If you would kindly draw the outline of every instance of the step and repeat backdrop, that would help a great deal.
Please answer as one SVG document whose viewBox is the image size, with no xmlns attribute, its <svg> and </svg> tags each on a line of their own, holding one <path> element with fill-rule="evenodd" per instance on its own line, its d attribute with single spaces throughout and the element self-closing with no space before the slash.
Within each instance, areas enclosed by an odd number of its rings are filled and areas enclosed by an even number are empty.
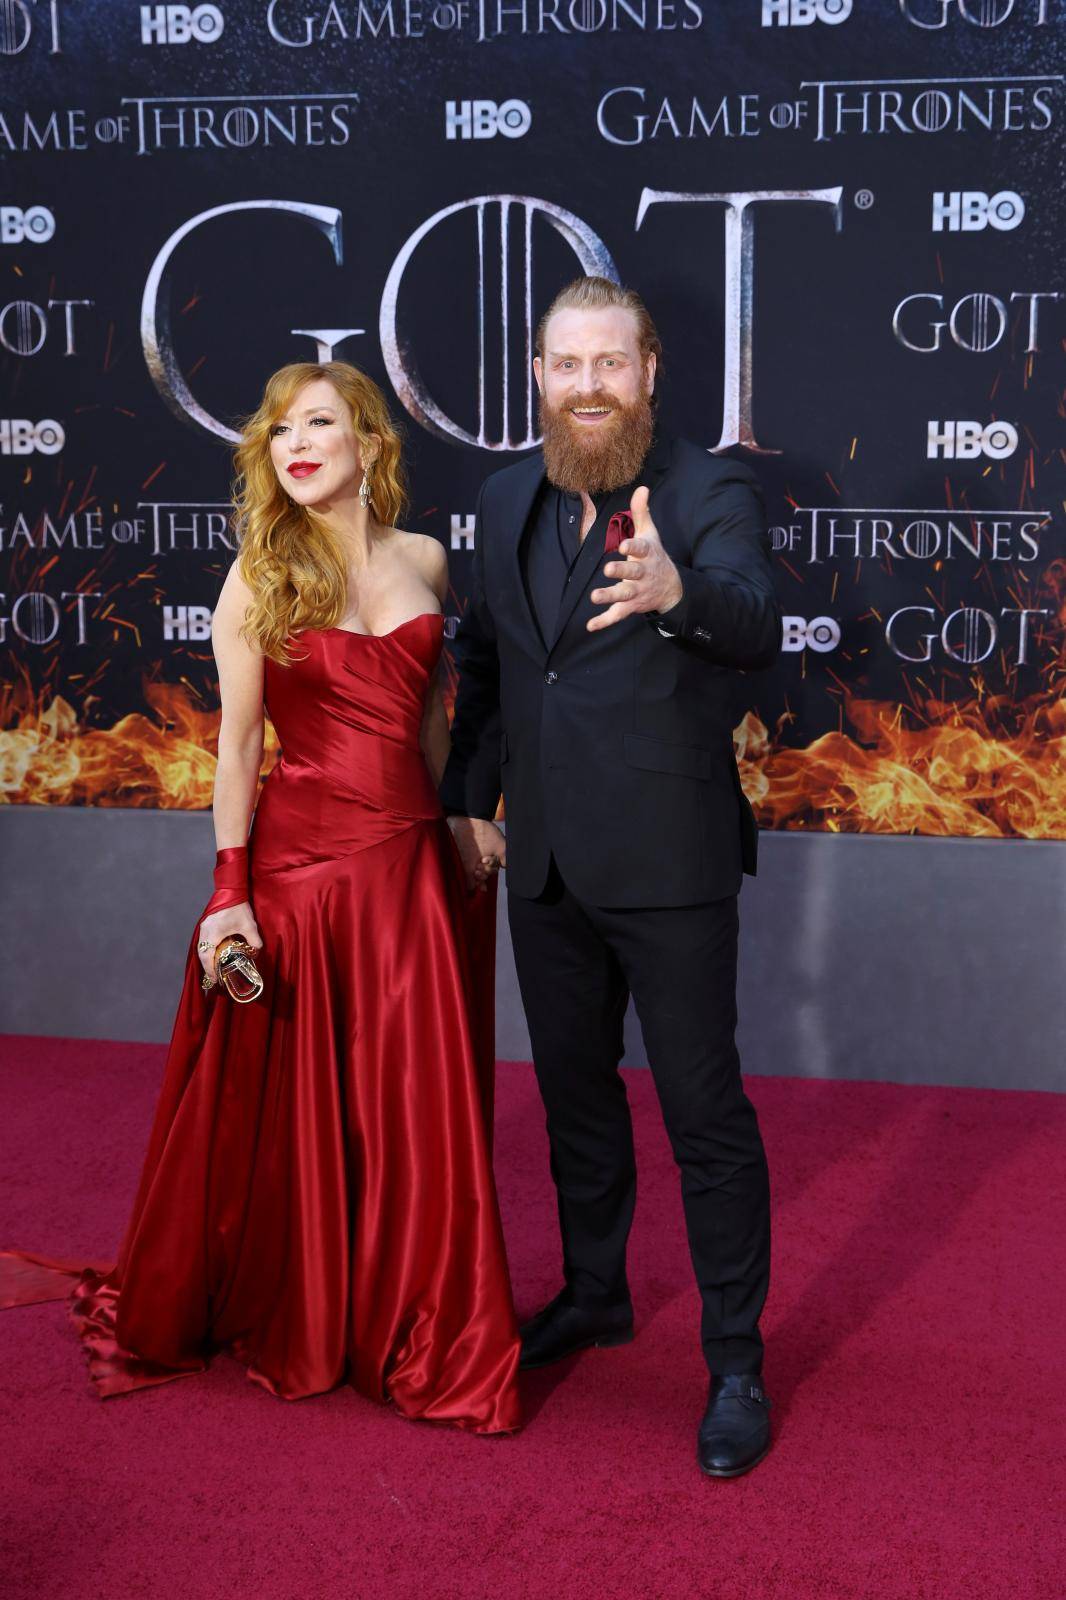
<svg viewBox="0 0 1066 1600">
<path fill-rule="evenodd" d="M 288 360 L 335 356 L 361 365 L 383 386 L 406 433 L 413 492 L 407 525 L 436 535 L 451 551 L 451 627 L 466 602 L 476 492 L 484 476 L 538 445 L 530 334 L 555 289 L 579 272 L 599 272 L 641 289 L 667 351 L 660 409 L 665 428 L 752 463 L 764 483 L 787 632 L 779 666 L 743 681 L 735 738 L 743 780 L 763 824 L 774 828 L 1050 838 L 1066 836 L 1064 275 L 1066 0 L 226 0 L 197 6 L 105 0 L 0 0 L 0 544 L 2 548 L 0 790 L 9 803 L 200 808 L 210 803 L 217 707 L 209 616 L 235 547 L 227 505 L 236 430 L 271 370 Z"/>
</svg>

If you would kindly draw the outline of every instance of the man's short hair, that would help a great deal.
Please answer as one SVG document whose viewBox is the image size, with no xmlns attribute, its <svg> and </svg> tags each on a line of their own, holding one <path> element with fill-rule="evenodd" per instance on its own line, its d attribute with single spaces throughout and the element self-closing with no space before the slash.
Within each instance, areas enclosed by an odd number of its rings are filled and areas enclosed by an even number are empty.
<svg viewBox="0 0 1066 1600">
<path fill-rule="evenodd" d="M 654 353 L 657 363 L 657 376 L 662 374 L 662 345 L 655 325 L 642 298 L 635 290 L 625 288 L 602 276 L 591 275 L 577 278 L 560 290 L 538 324 L 535 343 L 536 354 L 543 360 L 546 329 L 552 316 L 565 309 L 588 310 L 618 308 L 632 312 L 636 318 L 639 345 L 643 359 Z"/>
</svg>

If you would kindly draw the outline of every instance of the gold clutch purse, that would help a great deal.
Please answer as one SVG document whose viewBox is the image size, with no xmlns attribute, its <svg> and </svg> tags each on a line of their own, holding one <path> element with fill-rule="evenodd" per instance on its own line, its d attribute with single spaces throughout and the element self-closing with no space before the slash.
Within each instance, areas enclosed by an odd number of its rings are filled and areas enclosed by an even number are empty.
<svg viewBox="0 0 1066 1600">
<path fill-rule="evenodd" d="M 263 979 L 256 966 L 252 949 L 243 939 L 236 935 L 231 935 L 222 939 L 216 948 L 214 963 L 214 980 L 205 975 L 202 982 L 205 993 L 219 982 L 233 1000 L 242 1004 L 254 1001 L 262 994 L 264 987 Z"/>
</svg>

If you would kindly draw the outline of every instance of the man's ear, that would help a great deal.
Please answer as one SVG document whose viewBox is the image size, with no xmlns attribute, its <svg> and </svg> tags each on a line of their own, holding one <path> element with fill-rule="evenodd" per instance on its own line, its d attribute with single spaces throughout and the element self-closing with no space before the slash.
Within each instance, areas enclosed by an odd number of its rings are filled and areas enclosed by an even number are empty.
<svg viewBox="0 0 1066 1600">
<path fill-rule="evenodd" d="M 654 352 L 650 352 L 646 358 L 644 372 L 644 384 L 646 392 L 650 395 L 654 392 L 655 380 L 657 365 L 657 358 Z"/>
<path fill-rule="evenodd" d="M 543 376 L 543 368 L 541 359 L 538 354 L 533 360 L 533 372 L 540 392 L 542 395 L 544 391 Z"/>
</svg>

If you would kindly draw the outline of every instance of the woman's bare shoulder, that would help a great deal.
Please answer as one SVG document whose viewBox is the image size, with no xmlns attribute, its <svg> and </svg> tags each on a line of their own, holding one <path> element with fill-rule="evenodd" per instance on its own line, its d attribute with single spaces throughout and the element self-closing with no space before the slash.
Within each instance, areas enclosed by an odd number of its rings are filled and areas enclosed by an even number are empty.
<svg viewBox="0 0 1066 1600">
<path fill-rule="evenodd" d="M 448 568 L 447 557 L 444 547 L 438 539 L 432 536 L 395 528 L 394 534 L 398 541 L 397 549 L 404 557 L 415 565 L 426 579 L 436 587 L 442 578 L 446 580 Z"/>
<path fill-rule="evenodd" d="M 414 558 L 420 556 L 424 559 L 445 559 L 445 552 L 441 541 L 434 536 L 397 528 L 391 530 L 399 543 L 398 547 Z"/>
</svg>

